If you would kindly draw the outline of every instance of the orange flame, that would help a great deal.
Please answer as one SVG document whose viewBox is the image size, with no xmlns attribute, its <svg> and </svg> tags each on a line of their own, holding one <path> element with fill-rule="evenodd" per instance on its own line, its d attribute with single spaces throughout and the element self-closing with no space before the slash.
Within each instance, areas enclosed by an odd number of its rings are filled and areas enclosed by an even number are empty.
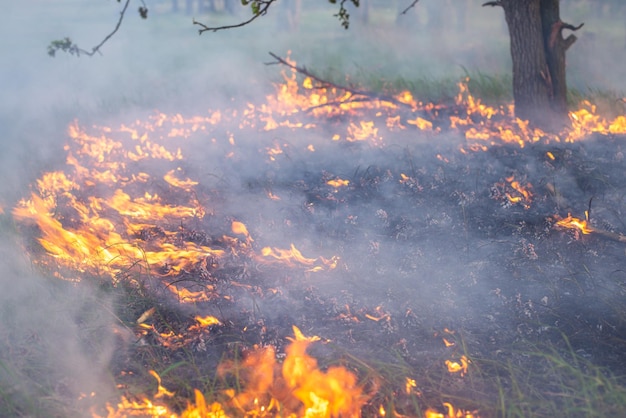
<svg viewBox="0 0 626 418">
<path fill-rule="evenodd" d="M 245 224 L 241 222 L 237 221 L 233 221 L 231 224 L 231 229 L 234 234 L 240 235 L 244 235 L 249 242 L 253 241 L 251 238 L 247 228 Z"/>
<path fill-rule="evenodd" d="M 195 403 L 190 403 L 180 415 L 173 412 L 167 406 L 158 405 L 146 398 L 139 401 L 130 401 L 124 396 L 116 406 L 107 405 L 107 418 L 114 418 L 131 416 L 178 417 L 276 416 L 303 417 L 359 417 L 361 409 L 367 399 L 358 385 L 356 375 L 343 366 L 331 366 L 325 372 L 318 368 L 317 360 L 306 353 L 310 344 L 320 340 L 318 336 L 306 337 L 298 328 L 293 326 L 294 338 L 288 338 L 292 342 L 286 349 L 286 357 L 281 367 L 277 363 L 273 346 L 255 350 L 248 354 L 240 365 L 231 361 L 219 365 L 218 374 L 223 375 L 236 372 L 246 389 L 238 394 L 230 388 L 223 393 L 227 398 L 226 402 L 208 405 L 204 396 L 200 391 L 195 390 Z M 174 395 L 162 386 L 160 376 L 154 371 L 149 372 L 157 381 L 158 387 L 155 399 Z M 227 410 L 234 410 L 235 414 L 226 413 Z M 94 418 L 101 417 L 95 412 Z"/>
<path fill-rule="evenodd" d="M 432 409 L 428 409 L 425 413 L 425 418 L 479 418 L 476 411 L 471 412 L 460 409 L 456 409 L 452 404 L 448 402 L 444 402 L 443 405 L 446 409 L 447 413 L 441 413 Z"/>
<path fill-rule="evenodd" d="M 578 218 L 573 217 L 569 213 L 567 217 L 556 222 L 557 226 L 569 229 L 574 229 L 579 231 L 583 234 L 589 234 L 595 231 L 593 228 L 589 226 L 587 220 L 583 220 Z"/>
<path fill-rule="evenodd" d="M 468 373 L 467 372 L 470 361 L 465 355 L 462 355 L 458 363 L 457 361 L 446 360 L 445 363 L 449 372 L 452 373 L 460 373 L 461 377 Z"/>
<path fill-rule="evenodd" d="M 208 327 L 212 325 L 218 325 L 222 323 L 216 318 L 212 316 L 206 316 L 204 317 L 196 316 L 195 319 L 198 322 L 200 326 L 204 327 Z"/>
<path fill-rule="evenodd" d="M 332 179 L 334 180 L 329 180 L 325 183 L 332 187 L 336 188 L 348 186 L 350 183 L 350 181 L 349 180 L 339 179 Z"/>
<path fill-rule="evenodd" d="M 300 251 L 292 243 L 289 250 L 276 248 L 266 247 L 262 248 L 261 253 L 263 258 L 257 259 L 262 263 L 266 263 L 270 264 L 278 262 L 286 266 L 290 266 L 295 267 L 299 265 L 307 266 L 311 267 L 305 271 L 314 272 L 326 269 L 334 269 L 339 261 L 338 257 L 334 257 L 329 260 L 322 257 L 316 258 L 316 259 L 304 257 Z"/>
</svg>

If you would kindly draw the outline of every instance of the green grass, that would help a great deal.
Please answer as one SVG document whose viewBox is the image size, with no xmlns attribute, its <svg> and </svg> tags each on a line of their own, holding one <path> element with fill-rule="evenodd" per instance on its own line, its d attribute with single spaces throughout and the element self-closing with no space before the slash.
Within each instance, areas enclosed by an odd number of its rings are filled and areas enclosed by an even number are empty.
<svg viewBox="0 0 626 418">
<path fill-rule="evenodd" d="M 512 349 L 508 360 L 496 361 L 492 359 L 473 359 L 476 369 L 474 379 L 484 380 L 490 393 L 485 394 L 487 398 L 492 397 L 491 401 L 482 407 L 492 415 L 510 417 L 551 417 L 555 416 L 596 417 L 621 416 L 626 409 L 626 387 L 624 383 L 624 376 L 616 376 L 609 369 L 596 365 L 582 357 L 567 344 L 565 350 L 552 345 L 530 346 L 523 349 Z"/>
</svg>

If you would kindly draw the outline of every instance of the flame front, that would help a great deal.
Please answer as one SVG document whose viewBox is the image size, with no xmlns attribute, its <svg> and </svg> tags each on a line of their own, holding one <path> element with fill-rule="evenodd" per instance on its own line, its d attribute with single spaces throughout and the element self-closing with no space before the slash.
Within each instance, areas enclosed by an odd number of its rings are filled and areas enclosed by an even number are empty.
<svg viewBox="0 0 626 418">
<path fill-rule="evenodd" d="M 298 328 L 293 326 L 294 338 L 290 338 L 291 343 L 286 349 L 286 356 L 282 365 L 277 362 L 274 347 L 260 348 L 248 353 L 242 363 L 231 361 L 223 362 L 217 371 L 223 376 L 230 374 L 238 376 L 240 385 L 244 388 L 241 393 L 229 388 L 220 396 L 226 400 L 207 405 L 205 397 L 200 391 L 195 390 L 195 402 L 189 404 L 183 412 L 178 414 L 165 405 L 158 404 L 147 398 L 132 402 L 124 396 L 116 406 L 109 405 L 105 416 L 109 418 L 118 418 L 130 416 L 145 416 L 174 418 L 255 416 L 260 417 L 305 417 L 309 418 L 352 417 L 359 417 L 363 406 L 367 400 L 357 382 L 357 378 L 354 373 L 342 366 L 332 366 L 324 371 L 319 369 L 317 360 L 306 353 L 309 345 L 321 339 L 317 336 L 307 337 Z M 173 396 L 173 394 L 161 385 L 161 378 L 155 371 L 149 373 L 157 380 L 158 388 L 154 399 Z M 94 418 L 103 417 L 94 412 Z"/>
</svg>

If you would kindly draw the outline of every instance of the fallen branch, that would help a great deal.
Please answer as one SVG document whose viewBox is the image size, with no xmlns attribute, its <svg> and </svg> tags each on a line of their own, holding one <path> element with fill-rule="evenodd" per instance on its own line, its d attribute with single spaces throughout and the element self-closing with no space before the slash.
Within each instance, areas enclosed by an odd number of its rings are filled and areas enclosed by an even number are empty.
<svg viewBox="0 0 626 418">
<path fill-rule="evenodd" d="M 308 71 L 305 67 L 300 67 L 291 63 L 275 54 L 269 51 L 269 55 L 273 57 L 277 62 L 266 63 L 266 65 L 271 65 L 282 64 L 301 74 L 321 84 L 316 88 L 332 88 L 345 91 L 355 96 L 363 96 L 371 100 L 379 100 L 388 102 L 400 106 L 412 108 L 412 105 L 400 101 L 392 96 L 383 95 L 379 95 L 373 92 L 359 90 L 325 80 Z M 330 103 L 329 103 L 316 107 L 321 107 L 335 103 L 339 105 L 355 101 L 364 101 L 366 100 L 355 99 Z"/>
<path fill-rule="evenodd" d="M 605 238 L 616 241 L 624 243 L 626 243 L 626 236 L 622 234 L 614 233 L 609 231 L 597 229 L 592 227 L 590 227 L 591 231 L 596 234 Z"/>
</svg>

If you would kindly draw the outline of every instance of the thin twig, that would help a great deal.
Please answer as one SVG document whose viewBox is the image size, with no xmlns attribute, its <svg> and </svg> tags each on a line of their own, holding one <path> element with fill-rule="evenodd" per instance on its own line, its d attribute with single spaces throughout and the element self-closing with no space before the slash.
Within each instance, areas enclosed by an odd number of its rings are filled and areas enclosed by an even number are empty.
<svg viewBox="0 0 626 418">
<path fill-rule="evenodd" d="M 414 0 L 409 6 L 400 13 L 400 15 L 405 15 L 411 8 L 415 7 L 419 0 Z"/>
<path fill-rule="evenodd" d="M 65 37 L 64 39 L 56 40 L 52 41 L 48 47 L 48 53 L 51 57 L 55 56 L 57 51 L 61 51 L 69 53 L 72 55 L 80 56 L 82 54 L 89 56 L 93 56 L 96 52 L 101 54 L 100 48 L 115 35 L 120 28 L 126 12 L 130 3 L 130 0 L 126 0 L 120 14 L 120 16 L 113 30 L 108 35 L 104 37 L 102 41 L 91 49 L 91 51 L 86 50 L 73 43 L 69 37 Z M 138 10 L 142 19 L 147 19 L 148 15 L 148 9 L 144 0 L 140 0 L 142 5 Z"/>
<path fill-rule="evenodd" d="M 91 52 L 80 49 L 80 53 L 81 52 L 89 56 L 93 56 L 97 52 L 99 52 L 100 48 L 118 31 L 121 26 L 125 14 L 131 0 L 126 0 L 126 2 L 121 12 L 120 11 L 120 16 L 116 25 L 112 32 L 107 35 L 100 43 L 92 48 Z"/>
<path fill-rule="evenodd" d="M 265 15 L 272 3 L 273 3 L 277 0 L 267 0 L 263 1 L 257 12 L 251 18 L 246 21 L 241 22 L 237 24 L 229 25 L 214 27 L 210 27 L 204 24 L 193 19 L 193 24 L 202 27 L 198 31 L 200 35 L 205 32 L 208 31 L 216 32 L 220 30 L 224 30 L 238 28 L 248 25 L 259 17 Z"/>
</svg>

